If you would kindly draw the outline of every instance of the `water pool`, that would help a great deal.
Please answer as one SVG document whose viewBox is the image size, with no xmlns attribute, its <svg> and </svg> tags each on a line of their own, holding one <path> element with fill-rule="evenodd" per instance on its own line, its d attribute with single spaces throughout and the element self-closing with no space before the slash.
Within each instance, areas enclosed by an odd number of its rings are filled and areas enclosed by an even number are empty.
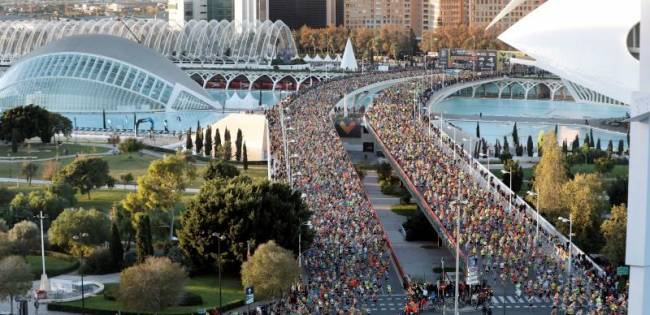
<svg viewBox="0 0 650 315">
<path fill-rule="evenodd" d="M 263 105 L 270 106 L 274 106 L 283 98 L 290 94 L 286 92 L 274 91 L 222 90 L 208 90 L 208 93 L 220 104 L 222 110 L 208 111 L 151 112 L 121 113 L 106 113 L 106 127 L 117 129 L 132 129 L 134 125 L 134 116 L 136 121 L 143 118 L 151 118 L 154 122 L 153 130 L 165 130 L 165 125 L 171 133 L 171 131 L 184 131 L 189 128 L 196 129 L 197 121 L 202 126 L 214 123 L 226 117 L 228 114 L 221 111 L 231 109 L 241 110 L 254 109 L 259 109 L 260 97 Z M 96 113 L 61 113 L 72 121 L 74 127 L 97 128 L 103 128 L 102 112 Z M 140 126 L 141 131 L 150 129 L 149 123 L 145 123 Z"/>
<path fill-rule="evenodd" d="M 579 135 L 581 145 L 584 140 L 586 135 L 593 129 L 593 134 L 596 142 L 600 138 L 602 150 L 606 149 L 609 141 L 612 140 L 615 150 L 617 148 L 619 140 L 624 140 L 624 145 L 627 149 L 627 137 L 625 133 L 616 132 L 595 128 L 590 128 L 589 126 L 567 125 L 558 124 L 558 140 L 561 144 L 562 140 L 567 140 L 569 147 L 577 134 Z M 493 146 L 497 138 L 503 145 L 503 137 L 507 135 L 509 144 L 512 145 L 513 141 L 511 136 L 514 122 L 495 122 L 479 121 L 481 137 L 486 139 L 489 144 Z M 531 136 L 536 147 L 539 133 L 554 130 L 556 124 L 532 123 L 526 123 L 518 122 L 517 126 L 520 143 L 525 144 L 529 135 Z M 451 123 L 461 128 L 467 133 L 475 136 L 477 121 L 465 120 L 450 120 Z"/>
<path fill-rule="evenodd" d="M 595 104 L 591 103 L 580 103 L 565 101 L 531 100 L 505 99 L 477 98 L 455 97 L 444 100 L 433 107 L 433 111 L 459 115 L 473 115 L 477 116 L 481 113 L 488 116 L 532 117 L 547 118 L 593 119 L 600 118 L 622 117 L 629 113 L 629 108 L 625 106 Z"/>
</svg>

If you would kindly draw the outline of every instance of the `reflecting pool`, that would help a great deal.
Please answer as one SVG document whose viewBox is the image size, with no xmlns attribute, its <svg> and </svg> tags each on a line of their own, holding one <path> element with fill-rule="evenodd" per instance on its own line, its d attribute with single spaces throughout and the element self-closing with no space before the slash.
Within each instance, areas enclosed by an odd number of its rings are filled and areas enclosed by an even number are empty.
<svg viewBox="0 0 650 315">
<path fill-rule="evenodd" d="M 619 140 L 623 140 L 627 149 L 627 137 L 625 133 L 614 132 L 597 128 L 590 128 L 589 126 L 567 125 L 558 124 L 558 141 L 561 142 L 566 139 L 569 147 L 577 134 L 580 138 L 580 144 L 584 141 L 585 137 L 592 129 L 595 141 L 601 140 L 601 149 L 606 149 L 609 141 L 613 142 L 614 148 L 617 148 Z M 480 136 L 483 138 L 492 146 L 498 138 L 501 144 L 503 144 L 503 137 L 506 135 L 511 146 L 513 142 L 512 139 L 513 122 L 495 122 L 479 121 Z M 526 123 L 518 122 L 517 127 L 520 143 L 525 144 L 529 135 L 531 136 L 536 147 L 538 136 L 543 132 L 554 130 L 556 124 L 532 123 Z M 475 136 L 476 132 L 477 120 L 450 120 L 451 123 L 461 128 L 467 133 Z"/>
<path fill-rule="evenodd" d="M 489 116 L 531 117 L 550 118 L 589 119 L 601 118 L 624 117 L 629 111 L 629 107 L 625 106 L 596 104 L 592 103 L 579 103 L 567 101 L 531 100 L 507 99 L 477 98 L 455 97 L 444 100 L 433 107 L 433 111 L 461 115 L 477 115 L 481 114 Z"/>
</svg>

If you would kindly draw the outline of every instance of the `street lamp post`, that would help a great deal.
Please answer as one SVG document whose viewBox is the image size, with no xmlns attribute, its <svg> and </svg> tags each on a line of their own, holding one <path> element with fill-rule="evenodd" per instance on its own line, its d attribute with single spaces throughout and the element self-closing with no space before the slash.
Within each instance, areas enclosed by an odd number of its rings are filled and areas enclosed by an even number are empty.
<svg viewBox="0 0 650 315">
<path fill-rule="evenodd" d="M 218 273 L 219 295 L 219 310 L 221 313 L 222 305 L 222 283 L 221 268 L 222 270 L 221 263 L 221 241 L 225 239 L 225 235 L 214 232 L 213 231 L 212 236 L 217 238 L 218 248 L 217 259 L 218 269 Z"/>
<path fill-rule="evenodd" d="M 452 139 L 453 147 L 454 161 L 456 158 L 456 128 L 454 128 L 451 126 L 447 126 L 447 129 L 452 130 L 453 130 L 453 135 Z"/>
<path fill-rule="evenodd" d="M 84 268 L 80 267 L 81 287 L 81 304 L 82 302 L 81 310 L 81 314 L 84 315 L 85 313 L 85 298 L 84 277 L 83 269 Z M 82 243 L 83 239 L 87 239 L 90 235 L 87 233 L 80 233 L 82 234 L 75 235 L 72 237 L 74 241 L 78 243 Z M 83 263 L 84 253 L 83 249 L 80 248 L 80 264 L 82 264 Z"/>
<path fill-rule="evenodd" d="M 509 174 L 509 191 L 510 189 L 509 196 L 509 201 L 508 208 L 509 212 L 511 211 L 512 203 L 512 176 L 512 169 L 508 170 L 510 171 L 502 170 L 501 169 L 501 173 L 504 174 Z"/>
<path fill-rule="evenodd" d="M 460 185 L 460 176 L 458 182 L 459 183 L 458 192 L 459 195 L 457 200 L 452 201 L 451 205 L 456 208 L 456 255 L 455 278 L 455 286 L 454 284 L 455 292 L 455 296 L 454 307 L 455 309 L 454 314 L 457 315 L 459 314 L 459 276 L 460 252 L 460 247 L 459 243 L 460 239 L 460 222 L 461 224 L 460 215 L 460 205 L 467 205 L 467 200 L 461 200 Z"/>
<path fill-rule="evenodd" d="M 43 220 L 47 218 L 41 210 L 37 217 L 40 221 L 40 226 L 41 248 L 42 268 L 42 272 L 41 279 L 39 289 L 49 293 L 50 287 L 48 277 L 46 273 L 45 257 L 44 242 L 44 235 Z"/>
<path fill-rule="evenodd" d="M 538 193 L 531 191 L 527 191 L 528 196 L 532 196 L 536 197 L 536 227 L 535 240 L 536 244 L 538 242 L 539 226 L 539 193 Z"/>
<path fill-rule="evenodd" d="M 572 269 L 572 249 L 573 245 L 572 240 L 573 233 L 572 232 L 572 219 L 570 214 L 569 217 L 570 218 L 558 217 L 558 220 L 564 223 L 568 223 L 569 225 L 569 251 L 568 268 L 567 266 L 568 272 L 568 281 L 569 289 L 571 289 L 572 285 L 571 273 Z"/>
<path fill-rule="evenodd" d="M 312 227 L 312 225 L 310 221 L 306 221 L 308 222 L 301 223 L 299 226 L 298 243 L 298 263 L 299 267 L 302 267 L 302 245 L 301 247 L 302 241 L 302 236 L 301 238 L 302 232 L 302 226 L 306 226 L 310 228 Z"/>
</svg>

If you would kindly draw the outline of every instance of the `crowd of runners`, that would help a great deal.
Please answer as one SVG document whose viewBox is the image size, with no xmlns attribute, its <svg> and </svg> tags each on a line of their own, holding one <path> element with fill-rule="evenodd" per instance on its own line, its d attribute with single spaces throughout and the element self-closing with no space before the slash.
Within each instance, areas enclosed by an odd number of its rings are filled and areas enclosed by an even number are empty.
<svg viewBox="0 0 650 315">
<path fill-rule="evenodd" d="M 391 293 L 387 282 L 391 257 L 387 250 L 383 229 L 368 201 L 362 183 L 335 130 L 332 119 L 335 105 L 349 92 L 376 82 L 412 76 L 413 71 L 359 76 L 328 82 L 286 99 L 268 113 L 274 179 L 288 182 L 296 189 L 302 192 L 306 202 L 313 213 L 311 221 L 315 234 L 312 246 L 301 256 L 305 274 L 303 281 L 294 288 L 288 298 L 275 302 L 270 308 L 280 314 L 336 314 L 342 312 L 349 314 L 368 313 L 364 306 L 376 300 L 379 295 Z M 287 170 L 287 157 L 290 166 Z"/>
<path fill-rule="evenodd" d="M 390 154 L 397 162 L 438 218 L 442 229 L 455 239 L 457 213 L 460 213 L 459 247 L 466 257 L 474 257 L 482 279 L 498 284 L 514 286 L 516 294 L 532 300 L 535 296 L 553 304 L 553 311 L 568 314 L 626 314 L 626 283 L 619 284 L 611 273 L 601 272 L 582 255 L 574 255 L 571 278 L 567 276 L 568 244 L 542 228 L 537 240 L 535 219 L 525 211 L 526 207 L 513 199 L 513 204 L 509 205 L 508 193 L 497 184 L 495 178 L 478 168 L 478 163 L 469 156 L 458 143 L 445 135 L 441 144 L 438 124 L 427 125 L 428 119 L 427 114 L 415 115 L 412 103 L 406 103 L 415 88 L 423 83 L 414 81 L 396 86 L 386 91 L 379 96 L 367 113 L 368 122 Z M 453 205 L 454 200 L 460 202 Z"/>
</svg>

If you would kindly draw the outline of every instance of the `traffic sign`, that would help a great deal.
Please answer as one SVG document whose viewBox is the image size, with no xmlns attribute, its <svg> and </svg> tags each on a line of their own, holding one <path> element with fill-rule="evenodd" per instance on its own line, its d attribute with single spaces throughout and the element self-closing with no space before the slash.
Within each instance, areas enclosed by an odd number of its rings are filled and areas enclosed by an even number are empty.
<svg viewBox="0 0 650 315">
<path fill-rule="evenodd" d="M 468 273 L 467 277 L 466 282 L 468 285 L 477 285 L 479 284 L 478 273 L 478 267 L 469 267 L 468 269 Z"/>
<path fill-rule="evenodd" d="M 252 304 L 254 301 L 254 292 L 253 287 L 246 287 L 245 290 L 246 297 L 245 302 L 246 305 Z"/>
<path fill-rule="evenodd" d="M 617 268 L 617 275 L 620 276 L 628 276 L 629 274 L 629 266 L 620 266 L 618 267 Z"/>
</svg>

